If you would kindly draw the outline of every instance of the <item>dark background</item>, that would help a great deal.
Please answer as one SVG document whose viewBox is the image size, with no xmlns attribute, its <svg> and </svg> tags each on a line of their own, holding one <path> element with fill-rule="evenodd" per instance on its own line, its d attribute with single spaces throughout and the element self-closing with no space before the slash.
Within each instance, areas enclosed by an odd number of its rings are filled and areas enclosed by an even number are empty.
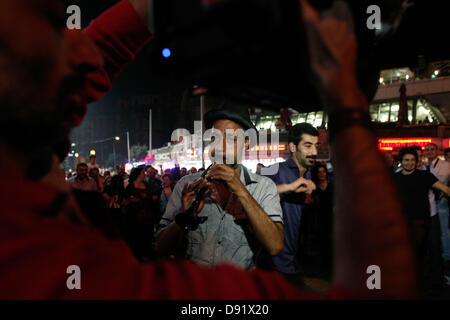
<svg viewBox="0 0 450 320">
<path fill-rule="evenodd" d="M 130 139 L 131 145 L 142 144 L 148 145 L 149 134 L 148 127 L 148 119 L 149 109 L 153 109 L 153 148 L 161 147 L 170 140 L 170 135 L 175 128 L 186 128 L 192 132 L 195 119 L 200 121 L 199 102 L 199 97 L 192 97 L 186 89 L 177 86 L 153 75 L 149 58 L 153 49 L 151 42 L 124 71 L 116 80 L 111 91 L 99 102 L 89 105 L 89 111 L 82 126 L 73 131 L 72 140 L 78 143 L 80 154 L 91 148 L 96 148 L 100 150 L 104 159 L 112 150 L 112 144 L 106 142 L 99 145 L 93 145 L 88 142 L 116 136 L 121 136 L 121 142 L 116 144 L 116 152 L 126 157 L 126 131 L 130 131 Z M 385 69 L 409 66 L 413 70 L 417 70 L 420 65 L 418 56 L 422 56 L 422 62 L 426 63 L 441 60 L 447 60 L 450 56 L 447 47 L 449 29 L 447 19 L 448 11 L 441 1 L 417 0 L 415 5 L 407 10 L 402 22 L 395 36 L 385 43 L 382 50 L 378 52 L 373 62 L 381 69 Z M 72 2 L 81 8 L 83 28 L 87 26 L 91 20 L 118 1 L 106 0 L 80 0 Z M 389 14 L 387 5 L 388 1 L 372 1 L 379 5 L 383 16 Z M 208 108 L 213 107 L 215 103 L 214 99 L 207 97 L 206 102 Z"/>
</svg>

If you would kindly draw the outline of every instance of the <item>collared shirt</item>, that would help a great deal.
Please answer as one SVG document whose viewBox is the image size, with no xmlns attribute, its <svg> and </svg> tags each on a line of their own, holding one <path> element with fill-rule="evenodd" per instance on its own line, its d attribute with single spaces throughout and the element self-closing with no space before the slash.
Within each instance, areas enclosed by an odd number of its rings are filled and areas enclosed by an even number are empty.
<svg viewBox="0 0 450 320">
<path fill-rule="evenodd" d="M 273 261 L 275 269 L 286 274 L 296 274 L 300 272 L 300 267 L 296 258 L 298 249 L 299 230 L 302 211 L 305 195 L 289 192 L 281 195 L 280 197 L 284 223 L 284 247 L 281 253 L 273 257 Z M 275 183 L 277 185 L 284 184 L 288 184 L 300 178 L 300 172 L 298 167 L 292 158 L 288 158 L 285 162 L 277 164 L 279 167 L 276 174 L 269 176 Z M 308 171 L 303 178 L 310 179 L 310 174 Z"/>
<path fill-rule="evenodd" d="M 231 214 L 227 214 L 216 202 L 205 202 L 204 208 L 198 214 L 199 217 L 208 217 L 204 223 L 200 224 L 198 229 L 193 231 L 189 231 L 187 235 L 188 244 L 187 253 L 188 258 L 194 262 L 211 266 L 223 262 L 229 262 L 244 268 L 250 268 L 254 267 L 253 254 L 247 239 L 241 226 L 234 222 L 234 218 Z M 249 172 L 245 167 L 241 165 L 240 180 L 252 196 L 270 218 L 277 223 L 283 223 L 280 201 L 276 186 L 270 179 Z M 185 176 L 178 182 L 174 189 L 166 208 L 166 210 L 161 220 L 161 226 L 165 227 L 174 222 L 176 216 L 181 210 L 182 189 L 186 183 L 190 184 L 202 176 L 202 172 Z"/>
<path fill-rule="evenodd" d="M 77 190 L 86 191 L 98 191 L 98 188 L 96 183 L 95 180 L 90 177 L 87 177 L 87 182 L 81 183 L 80 182 L 77 178 L 76 176 L 75 176 L 68 181 L 72 188 Z"/>
<path fill-rule="evenodd" d="M 448 186 L 449 185 L 450 177 L 450 163 L 444 160 L 437 158 L 435 160 L 431 162 L 429 168 L 431 173 L 433 173 L 437 178 L 437 179 L 443 183 Z M 446 197 L 442 197 L 440 199 L 436 199 L 434 200 L 439 201 L 446 202 L 447 201 Z"/>
</svg>

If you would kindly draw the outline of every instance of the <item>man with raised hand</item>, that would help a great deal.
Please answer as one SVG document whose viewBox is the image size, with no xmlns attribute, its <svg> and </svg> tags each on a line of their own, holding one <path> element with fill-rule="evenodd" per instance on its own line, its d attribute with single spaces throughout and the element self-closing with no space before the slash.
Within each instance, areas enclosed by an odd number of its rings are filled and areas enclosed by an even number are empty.
<svg viewBox="0 0 450 320">
<path fill-rule="evenodd" d="M 293 126 L 289 131 L 288 137 L 289 149 L 292 155 L 285 162 L 278 164 L 278 171 L 273 175 L 269 176 L 277 185 L 277 190 L 280 197 L 283 211 L 284 229 L 284 247 L 281 253 L 273 257 L 273 268 L 283 274 L 287 280 L 299 286 L 303 286 L 302 274 L 298 258 L 298 250 L 300 226 L 302 211 L 305 201 L 305 194 L 310 194 L 317 188 L 312 181 L 308 169 L 314 166 L 318 151 L 319 141 L 319 133 L 313 126 L 307 123 L 301 123 Z"/>
</svg>

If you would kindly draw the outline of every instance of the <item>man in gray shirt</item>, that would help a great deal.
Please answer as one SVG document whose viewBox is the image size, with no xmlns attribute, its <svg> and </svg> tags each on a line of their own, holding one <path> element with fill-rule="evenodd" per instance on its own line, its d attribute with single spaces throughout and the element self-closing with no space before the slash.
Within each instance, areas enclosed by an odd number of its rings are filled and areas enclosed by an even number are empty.
<svg viewBox="0 0 450 320">
<path fill-rule="evenodd" d="M 98 188 L 96 183 L 94 179 L 93 179 L 87 175 L 88 171 L 88 165 L 85 163 L 80 163 L 77 165 L 76 172 L 76 176 L 70 179 L 69 178 L 69 183 L 73 189 L 84 191 L 98 191 Z"/>
<path fill-rule="evenodd" d="M 265 249 L 271 255 L 277 255 L 283 249 L 284 232 L 281 205 L 276 186 L 269 178 L 253 174 L 240 164 L 243 154 L 235 151 L 249 147 L 249 139 L 228 141 L 228 148 L 225 139 L 211 147 L 210 154 L 215 160 L 226 164 L 213 164 L 209 169 L 204 179 L 201 172 L 183 177 L 176 186 L 161 221 L 161 230 L 157 233 L 156 251 L 163 255 L 170 255 L 180 249 L 191 261 L 212 266 L 225 261 L 247 269 L 254 267 L 254 255 L 258 250 Z M 205 124 L 207 129 L 212 127 L 229 140 L 226 130 L 252 129 L 256 130 L 250 120 L 246 110 L 235 105 L 228 103 L 220 109 L 213 110 L 205 114 Z M 201 201 L 194 212 L 188 209 L 194 201 L 198 190 L 206 189 L 205 200 Z M 222 201 L 227 197 L 229 201 Z"/>
</svg>

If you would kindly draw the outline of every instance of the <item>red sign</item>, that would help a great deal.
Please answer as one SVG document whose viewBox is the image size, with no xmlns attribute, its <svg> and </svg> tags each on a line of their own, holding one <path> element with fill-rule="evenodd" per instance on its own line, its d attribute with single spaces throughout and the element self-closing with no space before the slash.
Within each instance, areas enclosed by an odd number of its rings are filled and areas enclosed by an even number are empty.
<svg viewBox="0 0 450 320">
<path fill-rule="evenodd" d="M 275 150 L 282 151 L 286 151 L 286 145 L 282 145 L 268 146 L 259 146 L 259 145 L 250 149 L 249 151 L 277 151 Z"/>
<path fill-rule="evenodd" d="M 443 141 L 443 147 L 444 149 L 449 148 L 450 148 L 450 139 L 446 139 L 444 140 Z"/>
<path fill-rule="evenodd" d="M 431 143 L 433 139 L 431 138 L 382 138 L 378 140 L 378 142 L 379 150 L 386 151 L 390 151 L 395 149 L 396 148 L 401 148 L 413 146 L 415 145 L 420 147 L 423 149 L 427 144 Z"/>
</svg>

